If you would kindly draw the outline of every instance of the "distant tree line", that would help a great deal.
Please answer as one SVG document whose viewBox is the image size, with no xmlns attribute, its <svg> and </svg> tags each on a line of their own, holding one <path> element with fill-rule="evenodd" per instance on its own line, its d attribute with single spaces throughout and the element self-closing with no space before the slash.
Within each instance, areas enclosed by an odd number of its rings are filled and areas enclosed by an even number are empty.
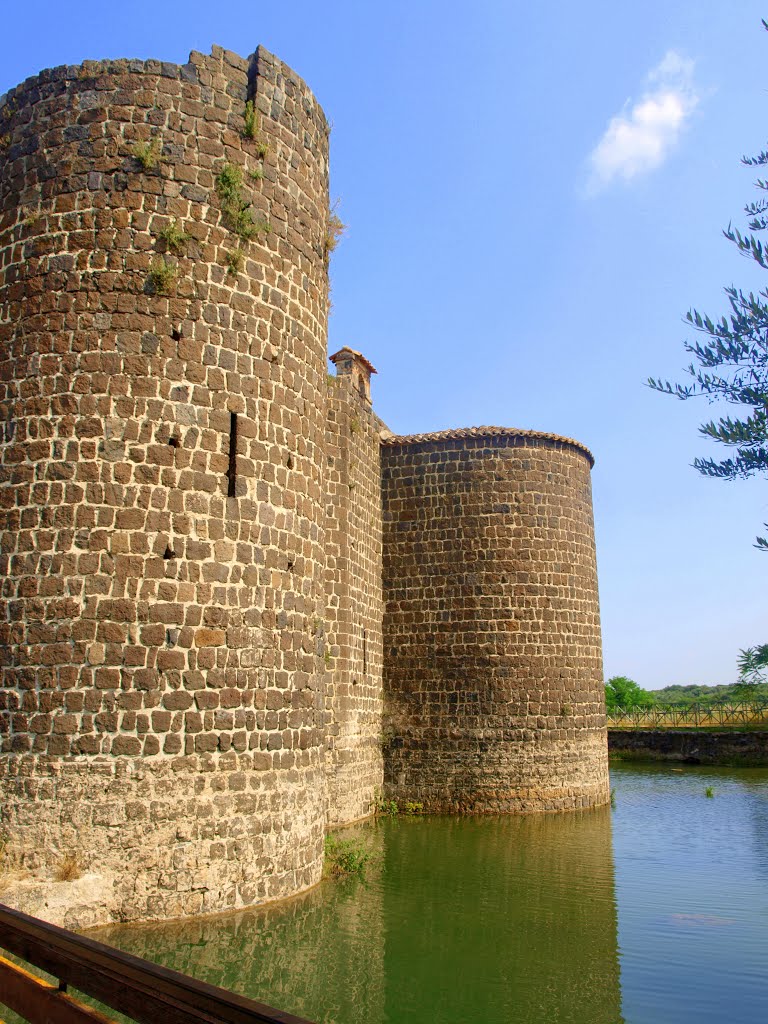
<svg viewBox="0 0 768 1024">
<path fill-rule="evenodd" d="M 606 704 L 608 712 L 619 708 L 626 710 L 652 707 L 661 704 L 682 704 L 705 703 L 768 699 L 768 682 L 746 682 L 742 681 L 731 684 L 709 686 L 704 684 L 682 685 L 671 685 L 658 690 L 650 691 L 642 688 L 633 680 L 625 676 L 614 676 L 605 683 Z"/>
</svg>

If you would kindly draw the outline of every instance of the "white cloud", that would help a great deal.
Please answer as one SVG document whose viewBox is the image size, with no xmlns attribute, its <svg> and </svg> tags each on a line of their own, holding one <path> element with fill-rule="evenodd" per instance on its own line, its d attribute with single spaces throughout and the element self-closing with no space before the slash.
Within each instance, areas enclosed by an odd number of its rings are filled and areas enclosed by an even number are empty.
<svg viewBox="0 0 768 1024">
<path fill-rule="evenodd" d="M 588 191 L 594 193 L 618 179 L 626 182 L 656 169 L 663 163 L 677 142 L 683 128 L 699 101 L 693 81 L 694 62 L 671 50 L 646 76 L 646 90 L 637 102 L 627 101 L 621 113 L 611 119 L 602 137 L 589 156 L 590 178 Z"/>
</svg>

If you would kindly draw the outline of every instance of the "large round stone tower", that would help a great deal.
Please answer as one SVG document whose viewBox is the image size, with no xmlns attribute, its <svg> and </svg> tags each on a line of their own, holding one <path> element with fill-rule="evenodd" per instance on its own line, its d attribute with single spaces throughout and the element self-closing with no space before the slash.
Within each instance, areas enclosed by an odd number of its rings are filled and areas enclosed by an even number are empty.
<svg viewBox="0 0 768 1024">
<path fill-rule="evenodd" d="M 609 796 L 599 613 L 590 481 L 591 454 L 577 442 L 547 434 L 491 427 L 385 439 L 383 443 L 385 786 L 390 797 L 420 801 L 428 811 L 489 812 L 565 810 L 605 803 Z"/>
<path fill-rule="evenodd" d="M 328 225 L 328 129 L 322 111 L 301 79 L 262 48 L 247 61 L 215 47 L 210 57 L 193 53 L 185 66 L 149 61 L 107 61 L 45 71 L 0 100 L 0 414 L 4 436 L 0 469 L 2 720 L 2 832 L 9 850 L 32 867 L 73 858 L 108 882 L 114 915 L 127 919 L 169 916 L 234 907 L 298 891 L 318 880 L 322 858 L 323 568 L 321 477 L 325 405 Z"/>
</svg>

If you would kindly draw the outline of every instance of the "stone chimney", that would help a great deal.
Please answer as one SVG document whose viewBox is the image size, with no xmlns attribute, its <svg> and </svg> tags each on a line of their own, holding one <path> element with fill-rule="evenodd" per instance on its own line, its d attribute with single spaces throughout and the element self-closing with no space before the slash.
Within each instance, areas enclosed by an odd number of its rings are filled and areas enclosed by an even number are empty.
<svg viewBox="0 0 768 1024">
<path fill-rule="evenodd" d="M 345 346 L 328 358 L 335 364 L 337 377 L 347 376 L 351 378 L 352 386 L 366 402 L 371 403 L 371 392 L 370 388 L 371 374 L 377 373 L 375 367 L 359 352 Z"/>
</svg>

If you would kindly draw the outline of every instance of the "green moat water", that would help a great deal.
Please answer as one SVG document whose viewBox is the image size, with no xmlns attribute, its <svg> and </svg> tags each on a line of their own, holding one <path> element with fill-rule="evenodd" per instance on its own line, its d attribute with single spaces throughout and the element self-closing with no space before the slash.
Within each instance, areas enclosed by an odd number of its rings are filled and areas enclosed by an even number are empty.
<svg viewBox="0 0 768 1024">
<path fill-rule="evenodd" d="M 331 1024 L 477 1024 L 548 1024 L 567 1021 L 576 1024 L 746 1024 L 764 1019 L 768 987 L 768 770 L 615 764 L 611 769 L 616 808 L 572 815 L 493 818 L 399 818 L 348 830 L 375 854 L 366 880 L 329 880 L 302 897 L 265 909 L 177 924 L 113 927 L 92 934 L 103 941 L 314 1020 Z"/>
</svg>

